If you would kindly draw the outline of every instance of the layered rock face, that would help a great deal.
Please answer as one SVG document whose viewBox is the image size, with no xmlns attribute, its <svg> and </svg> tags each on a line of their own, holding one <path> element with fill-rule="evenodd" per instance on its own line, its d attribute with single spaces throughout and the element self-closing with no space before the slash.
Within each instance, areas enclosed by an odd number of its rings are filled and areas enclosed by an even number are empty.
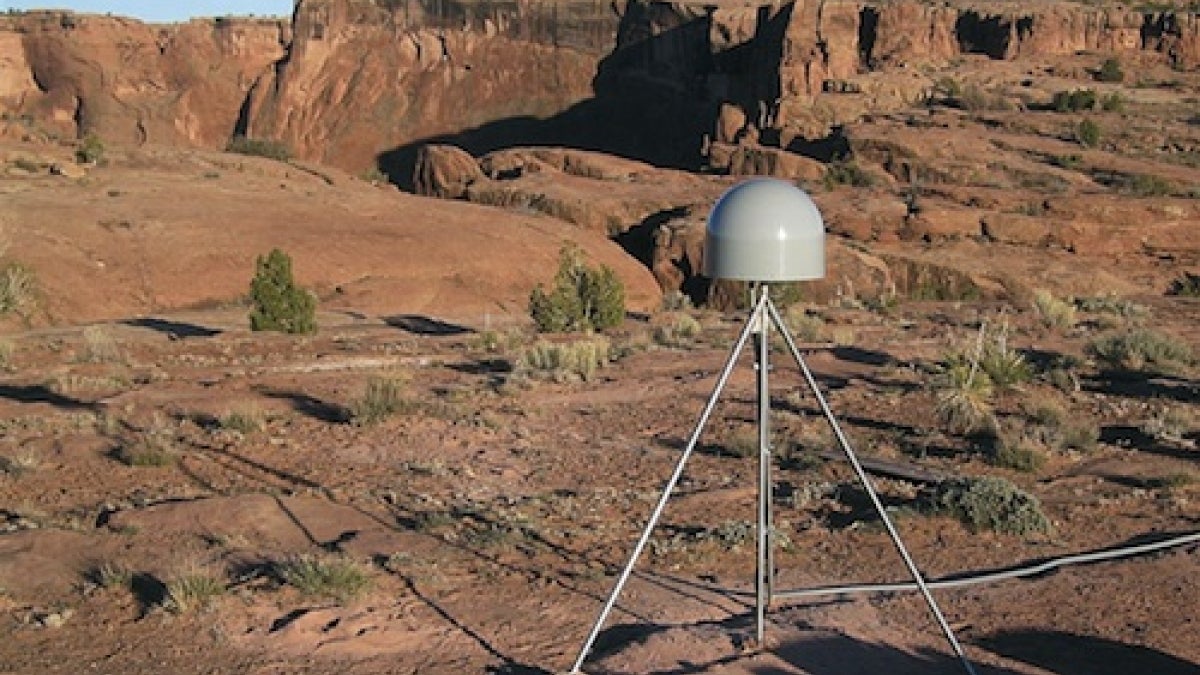
<svg viewBox="0 0 1200 675">
<path fill-rule="evenodd" d="M 907 1 L 875 3 L 852 0 L 797 0 L 782 4 L 731 7 L 633 1 L 625 5 L 615 53 L 603 62 L 597 81 L 598 94 L 614 100 L 641 101 L 640 116 L 628 111 L 625 124 L 661 128 L 674 151 L 650 147 L 651 159 L 667 162 L 701 161 L 732 173 L 760 172 L 762 164 L 781 164 L 769 152 L 750 162 L 729 146 L 780 148 L 827 159 L 833 148 L 813 143 L 829 138 L 834 128 L 867 113 L 900 108 L 928 96 L 932 82 L 916 66 L 936 67 L 956 58 L 973 55 L 1007 60 L 1042 59 L 1088 51 L 1134 60 L 1158 59 L 1185 70 L 1200 65 L 1200 15 L 1099 8 L 1060 4 L 987 3 L 957 7 Z M 771 168 L 774 174 L 801 178 L 808 167 Z"/>
<path fill-rule="evenodd" d="M 552 125 L 541 123 L 589 97 L 597 60 L 609 47 L 617 16 L 600 3 L 550 3 L 436 4 L 439 13 L 427 12 L 418 2 L 327 1 L 301 1 L 294 19 L 295 36 L 286 57 L 255 87 L 241 133 L 284 140 L 303 157 L 358 170 L 378 162 L 401 180 L 408 177 L 421 141 L 471 132 L 453 141 L 476 152 L 484 152 L 515 139 L 523 143 L 558 141 L 548 130 Z"/>
<path fill-rule="evenodd" d="M 815 170 L 792 154 L 828 159 L 839 147 L 817 142 L 866 113 L 896 109 L 928 95 L 932 80 L 919 68 L 970 55 L 1015 61 L 1090 51 L 1136 60 L 1157 59 L 1185 69 L 1200 66 L 1200 18 L 1196 14 L 1099 8 L 1054 3 L 934 5 L 907 0 L 883 3 L 854 0 L 809 0 L 746 6 L 689 3 L 528 0 L 301 0 L 291 22 L 237 19 L 196 21 L 175 26 L 148 26 L 135 21 L 48 11 L 0 18 L 0 105 L 11 117 L 30 116 L 62 136 L 96 132 L 108 140 L 222 147 L 235 134 L 282 140 L 299 156 L 356 171 L 380 165 L 402 183 L 409 183 L 419 147 L 428 141 L 456 144 L 474 155 L 520 145 L 560 145 L 611 152 L 663 165 L 803 177 Z"/>
<path fill-rule="evenodd" d="M 148 142 L 223 147 L 235 127 L 239 111 L 255 80 L 284 55 L 290 28 L 280 21 L 244 19 L 193 22 L 167 26 L 153 26 L 126 19 L 54 12 L 36 12 L 0 19 L 0 107 L 12 117 L 27 116 L 52 133 L 68 137 L 93 133 L 113 142 Z"/>
</svg>

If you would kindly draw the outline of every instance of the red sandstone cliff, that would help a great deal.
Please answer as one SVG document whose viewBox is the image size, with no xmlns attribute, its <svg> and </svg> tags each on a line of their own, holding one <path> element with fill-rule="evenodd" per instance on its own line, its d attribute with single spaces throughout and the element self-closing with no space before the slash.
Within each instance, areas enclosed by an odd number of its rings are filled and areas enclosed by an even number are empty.
<svg viewBox="0 0 1200 675">
<path fill-rule="evenodd" d="M 289 36 L 288 26 L 277 21 L 244 19 L 193 22 L 158 27 L 127 19 L 46 11 L 0 19 L 0 108 L 12 116 L 27 115 L 52 132 L 66 137 L 94 133 L 114 142 L 149 142 L 217 147 L 225 145 L 236 123 L 238 113 L 254 81 L 283 55 Z"/>
<path fill-rule="evenodd" d="M 790 149 L 820 156 L 823 150 L 805 145 L 867 112 L 899 107 L 927 94 L 932 82 L 916 67 L 970 55 L 1013 60 L 1042 58 L 1085 50 L 1135 60 L 1157 59 L 1184 70 L 1200 66 L 1200 16 L 1183 12 L 1151 12 L 1060 3 L 983 3 L 937 6 L 911 1 L 805 0 L 752 7 L 633 1 L 621 3 L 515 0 L 486 3 L 353 0 L 302 0 L 291 23 L 261 20 L 207 20 L 172 26 L 149 26 L 130 20 L 55 12 L 35 12 L 0 18 L 0 109 L 11 118 L 27 116 L 65 137 L 93 131 L 108 140 L 222 147 L 234 133 L 283 140 L 300 156 L 358 171 L 380 163 L 405 180 L 419 146 L 430 139 L 462 145 L 475 154 L 518 144 L 556 144 L 604 150 L 665 164 L 694 167 L 703 162 L 733 170 L 810 171 L 781 153 Z"/>
</svg>

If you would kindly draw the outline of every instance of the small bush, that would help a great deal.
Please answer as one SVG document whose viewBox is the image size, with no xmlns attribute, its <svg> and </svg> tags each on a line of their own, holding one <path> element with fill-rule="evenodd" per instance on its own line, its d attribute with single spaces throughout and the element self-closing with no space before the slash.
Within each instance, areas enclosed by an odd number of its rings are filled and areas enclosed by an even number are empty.
<svg viewBox="0 0 1200 675">
<path fill-rule="evenodd" d="M 236 136 L 227 144 L 226 151 L 234 153 L 252 156 L 257 156 L 284 162 L 289 161 L 292 157 L 291 149 L 283 142 L 270 139 L 257 139 L 244 136 Z"/>
<path fill-rule="evenodd" d="M 184 614 L 194 611 L 208 608 L 216 599 L 225 594 L 227 587 L 224 581 L 210 571 L 199 569 L 192 569 L 184 572 L 166 583 L 166 595 L 163 605 L 166 610 L 175 614 Z"/>
<path fill-rule="evenodd" d="M 1169 295 L 1189 297 L 1200 297 L 1200 274 L 1185 271 L 1179 277 L 1172 281 L 1171 285 L 1168 291 Z"/>
<path fill-rule="evenodd" d="M 1171 336 L 1148 329 L 1138 329 L 1101 335 L 1090 342 L 1087 347 L 1087 352 L 1100 361 L 1112 367 L 1128 370 L 1172 373 L 1192 363 L 1193 355 L 1189 345 Z"/>
<path fill-rule="evenodd" d="M 316 300 L 308 291 L 296 285 L 293 276 L 291 258 L 279 249 L 274 249 L 267 255 L 258 257 L 256 263 L 256 273 L 251 283 L 250 298 L 252 305 L 250 322 L 252 331 L 275 331 L 293 334 L 305 334 L 316 332 Z"/>
<path fill-rule="evenodd" d="M 341 603 L 349 602 L 365 594 L 372 587 L 372 581 L 367 571 L 363 566 L 348 558 L 328 555 L 300 555 L 276 565 L 275 572 L 282 582 L 295 588 L 305 595 L 333 599 Z"/>
<path fill-rule="evenodd" d="M 83 164 L 97 164 L 103 159 L 106 149 L 102 140 L 96 134 L 88 133 L 80 142 L 79 146 L 76 150 L 75 155 L 77 162 Z"/>
<path fill-rule="evenodd" d="M 831 190 L 840 185 L 847 185 L 853 187 L 872 187 L 875 183 L 875 178 L 869 173 L 863 170 L 858 164 L 851 160 L 843 160 L 831 163 L 827 168 L 823 179 L 826 189 Z"/>
<path fill-rule="evenodd" d="M 994 385 L 1003 389 L 1013 388 L 1028 381 L 1032 378 L 1032 370 L 1029 364 L 1022 354 L 1008 346 L 1006 332 L 1002 331 L 993 337 L 985 341 L 979 360 L 979 367 L 989 378 Z"/>
<path fill-rule="evenodd" d="M 986 476 L 982 477 L 957 478 L 944 481 L 937 485 L 928 499 L 926 509 L 932 513 L 953 516 L 973 531 L 989 530 L 1009 534 L 1024 535 L 1049 532 L 1050 522 L 1041 509 L 1039 500 L 1003 478 Z"/>
<path fill-rule="evenodd" d="M 364 394 L 350 404 L 349 411 L 351 421 L 357 426 L 368 426 L 378 424 L 399 411 L 406 405 L 403 395 L 403 383 L 400 379 L 392 377 L 373 377 L 368 381 Z"/>
<path fill-rule="evenodd" d="M 1097 96 L 1095 91 L 1088 89 L 1082 89 L 1069 92 L 1063 91 L 1058 92 L 1054 95 L 1051 106 L 1058 112 L 1076 112 L 1092 110 L 1096 107 Z"/>
<path fill-rule="evenodd" d="M 1043 326 L 1053 330 L 1067 330 L 1074 327 L 1076 323 L 1076 311 L 1073 303 L 1055 298 L 1053 294 L 1044 289 L 1035 290 L 1033 306 Z"/>
<path fill-rule="evenodd" d="M 1092 148 L 1097 147 L 1099 143 L 1101 135 L 1101 131 L 1098 125 L 1092 119 L 1083 119 L 1077 126 L 1075 132 L 1076 140 L 1085 147 Z"/>
<path fill-rule="evenodd" d="M 0 317 L 11 312 L 27 318 L 37 306 L 37 282 L 34 273 L 27 267 L 19 263 L 9 263 L 0 270 Z"/>
<path fill-rule="evenodd" d="M 129 466 L 138 467 L 158 467 L 169 466 L 175 463 L 177 459 L 176 447 L 177 435 L 175 430 L 165 418 L 157 414 L 149 427 L 126 438 L 111 454 L 114 458 Z"/>
<path fill-rule="evenodd" d="M 78 357 L 81 362 L 90 363 L 124 363 L 125 357 L 116 340 L 108 329 L 100 324 L 85 327 L 82 333 L 83 341 L 82 350 Z"/>
<path fill-rule="evenodd" d="M 995 431 L 996 422 L 990 401 L 993 391 L 993 385 L 988 375 L 964 357 L 952 357 L 936 383 L 936 414 L 951 432 L 965 434 Z"/>
<path fill-rule="evenodd" d="M 103 589 L 129 588 L 134 573 L 123 564 L 116 562 L 104 562 L 94 564 L 85 570 L 83 576 L 87 582 Z"/>
<path fill-rule="evenodd" d="M 252 406 L 248 406 L 235 410 L 231 410 L 219 418 L 219 424 L 221 428 L 245 434 L 251 434 L 262 430 L 265 425 L 265 419 L 261 410 Z"/>
<path fill-rule="evenodd" d="M 1120 61 L 1114 57 L 1106 59 L 1095 74 L 1096 80 L 1109 83 L 1118 82 L 1122 82 L 1125 76 L 1122 69 Z"/>
<path fill-rule="evenodd" d="M 822 340 L 826 335 L 826 324 L 824 319 L 818 314 L 810 312 L 800 305 L 794 305 L 786 309 L 784 319 L 788 329 L 799 342 L 816 342 Z"/>
<path fill-rule="evenodd" d="M 591 380 L 598 369 L 607 365 L 610 359 L 611 345 L 609 341 L 601 336 L 569 343 L 563 344 L 540 341 L 524 351 L 519 358 L 517 366 L 519 370 L 530 373 L 548 375 L 556 379 L 563 380 L 578 377 L 585 381 Z"/>
<path fill-rule="evenodd" d="M 1137 174 L 1130 177 L 1126 182 L 1125 190 L 1137 197 L 1155 197 L 1168 196 L 1174 193 L 1175 189 L 1171 182 L 1158 176 L 1150 174 Z"/>
<path fill-rule="evenodd" d="M 1149 308 L 1113 294 L 1080 298 L 1075 299 L 1075 304 L 1079 310 L 1096 314 L 1105 314 L 1118 316 L 1131 321 L 1140 321 L 1146 318 L 1150 312 Z"/>
<path fill-rule="evenodd" d="M 997 445 L 990 459 L 991 463 L 995 466 L 1025 472 L 1035 472 L 1044 466 L 1046 458 L 1042 451 L 1030 443 L 1028 439 L 1022 437 L 1014 440 L 1002 439 Z"/>
<path fill-rule="evenodd" d="M 1178 442 L 1183 440 L 1184 436 L 1191 432 L 1195 423 L 1193 415 L 1186 408 L 1167 406 L 1160 410 L 1139 425 L 1142 432 L 1160 441 L 1171 441 Z"/>
<path fill-rule="evenodd" d="M 1063 427 L 1058 442 L 1058 447 L 1065 450 L 1073 450 L 1083 453 L 1093 452 L 1097 447 L 1100 436 L 1100 429 L 1093 423 L 1081 422 Z"/>
<path fill-rule="evenodd" d="M 554 280 L 554 287 L 548 293 L 540 283 L 531 293 L 529 300 L 529 313 L 540 332 L 560 332 L 602 330 L 618 325 L 625 317 L 625 293 L 623 285 L 613 270 L 605 266 L 595 269 L 585 264 L 581 250 L 574 246 L 566 246 L 560 252 L 559 267 Z"/>
<path fill-rule="evenodd" d="M 653 338 L 656 344 L 671 348 L 686 348 L 694 344 L 696 339 L 702 332 L 702 326 L 695 318 L 686 313 L 674 312 L 665 317 L 659 325 L 654 328 Z"/>
<path fill-rule="evenodd" d="M 1119 113 L 1124 111 L 1125 107 L 1125 98 L 1118 92 L 1114 92 L 1101 98 L 1101 109 L 1107 112 L 1115 112 Z"/>
</svg>

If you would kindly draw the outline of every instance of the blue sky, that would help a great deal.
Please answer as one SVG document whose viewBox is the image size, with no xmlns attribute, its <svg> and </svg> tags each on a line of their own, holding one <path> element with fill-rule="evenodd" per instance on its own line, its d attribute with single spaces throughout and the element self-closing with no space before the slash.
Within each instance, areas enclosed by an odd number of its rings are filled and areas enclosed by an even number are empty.
<svg viewBox="0 0 1200 675">
<path fill-rule="evenodd" d="M 0 2 L 0 10 L 19 9 L 69 9 L 79 12 L 132 16 L 147 21 L 159 22 L 182 21 L 195 16 L 255 15 L 262 16 L 280 15 L 291 16 L 294 5 L 293 0 L 195 0 L 188 2 L 176 2 L 160 0 L 56 0 L 10 1 Z"/>
</svg>

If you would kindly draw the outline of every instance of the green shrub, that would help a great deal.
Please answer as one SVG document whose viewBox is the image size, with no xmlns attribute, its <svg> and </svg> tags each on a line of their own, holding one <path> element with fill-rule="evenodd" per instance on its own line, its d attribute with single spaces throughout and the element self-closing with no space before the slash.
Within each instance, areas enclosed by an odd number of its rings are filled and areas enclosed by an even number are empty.
<svg viewBox="0 0 1200 675">
<path fill-rule="evenodd" d="M 236 136 L 227 144 L 226 151 L 234 153 L 252 156 L 257 156 L 284 162 L 289 161 L 292 157 L 291 149 L 283 142 L 270 139 L 257 139 L 244 136 Z"/>
<path fill-rule="evenodd" d="M 938 484 L 928 499 L 926 507 L 931 513 L 953 516 L 973 531 L 989 530 L 1009 534 L 1025 535 L 1050 531 L 1050 522 L 1043 512 L 1037 498 L 1023 491 L 1011 482 L 999 477 L 985 476 L 949 479 Z"/>
<path fill-rule="evenodd" d="M 1077 126 L 1075 132 L 1076 140 L 1085 147 L 1094 148 L 1099 144 L 1101 133 L 1099 126 L 1092 119 L 1083 119 Z"/>
<path fill-rule="evenodd" d="M 823 179 L 826 189 L 831 190 L 840 185 L 847 185 L 853 187 L 872 187 L 875 183 L 875 178 L 864 170 L 852 160 L 839 160 L 828 165 Z"/>
<path fill-rule="evenodd" d="M 1194 415 L 1184 407 L 1167 406 L 1155 412 L 1152 416 L 1141 423 L 1140 430 L 1157 440 L 1179 442 L 1192 430 L 1195 424 Z"/>
<path fill-rule="evenodd" d="M 279 249 L 274 249 L 266 256 L 259 256 L 256 263 L 256 274 L 251 283 L 250 298 L 253 307 L 250 316 L 251 329 L 255 331 L 276 331 L 293 334 L 312 333 L 316 331 L 315 313 L 316 309 L 316 300 L 309 292 L 295 284 L 292 271 L 292 259 Z"/>
<path fill-rule="evenodd" d="M 1119 113 L 1124 111 L 1126 102 L 1123 96 L 1117 91 L 1105 96 L 1101 100 L 1101 109 L 1107 112 L 1115 112 Z"/>
<path fill-rule="evenodd" d="M 952 432 L 965 434 L 995 431 L 996 422 L 990 401 L 993 391 L 993 385 L 988 375 L 963 356 L 952 356 L 936 383 L 936 415 Z"/>
<path fill-rule="evenodd" d="M 994 385 L 1003 389 L 1013 388 L 1028 381 L 1032 378 L 1032 369 L 1023 355 L 1008 345 L 1006 332 L 1002 330 L 999 334 L 986 340 L 979 358 L 979 368 L 985 373 Z"/>
<path fill-rule="evenodd" d="M 1170 196 L 1175 190 L 1174 185 L 1169 181 L 1158 176 L 1150 174 L 1135 174 L 1127 179 L 1124 186 L 1125 190 L 1137 197 L 1149 197 Z"/>
<path fill-rule="evenodd" d="M 1076 112 L 1092 110 L 1096 107 L 1097 96 L 1095 91 L 1088 89 L 1080 89 L 1069 92 L 1061 91 L 1056 93 L 1052 100 L 1052 107 L 1059 112 Z"/>
<path fill-rule="evenodd" d="M 1087 345 L 1087 352 L 1107 365 L 1126 370 L 1173 373 L 1182 367 L 1192 364 L 1193 359 L 1192 350 L 1188 344 L 1168 335 L 1148 329 L 1137 329 L 1100 335 Z"/>
<path fill-rule="evenodd" d="M 276 574 L 283 583 L 295 587 L 304 595 L 334 599 L 342 604 L 362 596 L 372 585 L 371 578 L 363 566 L 348 558 L 330 555 L 300 555 L 278 564 L 274 567 Z"/>
<path fill-rule="evenodd" d="M 102 140 L 95 134 L 89 133 L 81 140 L 79 145 L 75 152 L 75 156 L 78 163 L 87 164 L 97 164 L 102 160 L 106 149 Z"/>
<path fill-rule="evenodd" d="M 368 382 L 364 393 L 349 406 L 350 420 L 358 426 L 368 426 L 378 424 L 399 411 L 406 405 L 403 395 L 403 383 L 400 379 L 392 377 L 372 377 Z"/>
<path fill-rule="evenodd" d="M 1101 82 L 1122 82 L 1124 79 L 1124 74 L 1119 60 L 1113 56 L 1105 60 L 1095 75 L 1096 79 Z"/>
<path fill-rule="evenodd" d="M 1168 294 L 1177 296 L 1194 297 L 1200 297 L 1200 274 L 1185 271 L 1179 277 L 1172 281 Z"/>
<path fill-rule="evenodd" d="M 585 264 L 581 250 L 574 246 L 565 246 L 560 252 L 560 260 L 553 287 L 548 293 L 540 283 L 532 292 L 529 299 L 529 312 L 540 332 L 559 332 L 601 330 L 618 325 L 625 317 L 625 297 L 624 286 L 614 272 L 606 266 L 596 269 Z"/>
</svg>

